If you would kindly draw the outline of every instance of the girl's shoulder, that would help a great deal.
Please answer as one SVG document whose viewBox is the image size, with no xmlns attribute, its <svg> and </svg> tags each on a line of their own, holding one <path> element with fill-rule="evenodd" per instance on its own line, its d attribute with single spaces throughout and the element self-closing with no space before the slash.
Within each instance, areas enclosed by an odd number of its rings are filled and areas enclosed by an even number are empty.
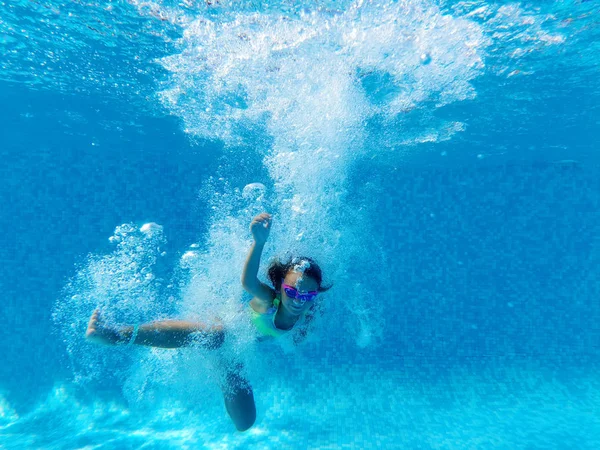
<svg viewBox="0 0 600 450">
<path fill-rule="evenodd" d="M 268 314 L 272 313 L 274 308 L 276 308 L 275 304 L 276 298 L 269 301 L 264 300 L 257 297 L 255 297 L 250 301 L 250 305 L 253 311 L 259 314 Z"/>
</svg>

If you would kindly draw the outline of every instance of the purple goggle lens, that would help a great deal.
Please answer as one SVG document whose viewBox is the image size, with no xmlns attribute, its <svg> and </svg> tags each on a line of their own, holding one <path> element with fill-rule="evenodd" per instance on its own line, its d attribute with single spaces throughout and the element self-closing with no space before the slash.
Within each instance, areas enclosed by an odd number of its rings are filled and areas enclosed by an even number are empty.
<svg viewBox="0 0 600 450">
<path fill-rule="evenodd" d="M 296 299 L 303 302 L 308 301 L 314 301 L 318 294 L 318 291 L 300 292 L 295 288 L 286 284 L 282 284 L 282 287 L 286 294 L 289 298 Z"/>
</svg>

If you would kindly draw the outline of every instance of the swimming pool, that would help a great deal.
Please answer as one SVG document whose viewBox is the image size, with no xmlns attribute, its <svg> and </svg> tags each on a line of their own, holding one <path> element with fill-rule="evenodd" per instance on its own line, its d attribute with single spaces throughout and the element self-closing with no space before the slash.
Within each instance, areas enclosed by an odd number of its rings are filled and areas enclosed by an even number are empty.
<svg viewBox="0 0 600 450">
<path fill-rule="evenodd" d="M 5 299 L 0 310 L 3 363 L 0 367 L 0 445 L 4 448 L 487 448 L 598 448 L 600 441 L 598 364 L 600 331 L 599 168 L 595 145 L 599 129 L 598 4 L 592 1 L 553 1 L 540 6 L 506 1 L 358 1 L 354 2 L 150 1 L 109 2 L 4 2 L 0 11 L 2 127 L 2 289 Z M 250 299 L 238 282 L 250 240 L 248 222 L 264 209 L 275 216 L 264 261 L 287 252 L 308 254 L 318 260 L 332 289 L 322 296 L 323 311 L 307 341 L 296 347 L 288 340 L 258 343 L 242 306 Z M 241 360 L 254 390 L 258 418 L 251 430 L 239 434 L 227 417 L 215 373 L 219 355 L 196 347 L 178 350 L 94 346 L 83 339 L 89 315 L 99 305 L 111 324 L 130 324 L 170 317 L 194 318 L 223 317 L 231 331 L 221 352 Z"/>
</svg>

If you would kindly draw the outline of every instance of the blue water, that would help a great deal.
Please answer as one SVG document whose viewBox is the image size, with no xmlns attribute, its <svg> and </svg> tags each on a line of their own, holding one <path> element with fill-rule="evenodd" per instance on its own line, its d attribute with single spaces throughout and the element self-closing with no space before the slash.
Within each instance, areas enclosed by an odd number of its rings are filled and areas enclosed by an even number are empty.
<svg viewBox="0 0 600 450">
<path fill-rule="evenodd" d="M 130 1 L 108 2 L 0 1 L 0 110 L 2 307 L 0 311 L 0 447 L 12 449 L 131 448 L 248 448 L 597 449 L 600 445 L 600 347 L 600 161 L 596 146 L 600 125 L 600 7 L 596 1 L 549 1 L 539 5 L 506 1 L 462 1 L 268 2 Z M 291 250 L 317 257 L 333 289 L 323 296 L 324 311 L 307 342 L 295 348 L 289 342 L 257 344 L 237 306 L 248 299 L 238 281 L 250 237 L 246 227 L 254 213 L 273 212 L 275 225 L 263 261 Z M 94 346 L 82 339 L 90 313 L 99 305 L 111 324 L 134 323 L 169 317 L 226 317 L 232 332 L 224 351 L 244 361 L 255 395 L 258 417 L 253 429 L 239 434 L 228 419 L 214 377 L 214 354 L 200 349 L 169 350 Z M 161 233 L 150 237 L 139 228 L 150 221 L 162 225 Z M 247 187 L 252 183 L 264 184 L 263 196 Z"/>
</svg>

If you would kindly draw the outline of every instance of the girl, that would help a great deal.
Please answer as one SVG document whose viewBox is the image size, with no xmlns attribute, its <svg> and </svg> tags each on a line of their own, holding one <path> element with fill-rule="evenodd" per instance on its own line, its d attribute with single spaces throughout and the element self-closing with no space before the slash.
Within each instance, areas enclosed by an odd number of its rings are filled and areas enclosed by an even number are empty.
<svg viewBox="0 0 600 450">
<path fill-rule="evenodd" d="M 319 292 L 324 292 L 330 288 L 322 286 L 322 271 L 313 259 L 305 257 L 292 258 L 285 263 L 276 260 L 268 267 L 268 275 L 273 287 L 267 285 L 258 280 L 257 274 L 263 249 L 269 234 L 271 226 L 271 215 L 262 212 L 252 220 L 250 227 L 254 240 L 245 264 L 242 276 L 242 284 L 245 290 L 254 296 L 250 303 L 252 319 L 259 332 L 265 337 L 278 337 L 290 331 L 302 320 L 303 324 L 294 337 L 295 343 L 304 337 L 315 310 L 315 301 Z"/>
<path fill-rule="evenodd" d="M 330 288 L 322 286 L 322 272 L 314 260 L 305 257 L 293 258 L 286 262 L 275 261 L 268 267 L 268 274 L 272 287 L 261 282 L 257 275 L 264 246 L 268 238 L 272 222 L 271 216 L 265 212 L 254 217 L 250 225 L 250 229 L 254 240 L 244 267 L 241 281 L 245 290 L 253 295 L 249 310 L 254 324 L 261 335 L 261 340 L 279 337 L 293 330 L 297 330 L 293 341 L 298 342 L 305 336 L 314 311 L 318 294 Z M 223 344 L 225 331 L 221 323 L 211 324 L 178 320 L 164 320 L 141 325 L 121 327 L 117 329 L 106 326 L 102 321 L 97 309 L 90 319 L 86 333 L 86 338 L 91 341 L 110 345 L 121 344 L 132 345 L 132 344 L 166 348 L 177 348 L 198 343 L 206 348 L 215 349 Z M 252 389 L 248 382 L 240 374 L 241 364 L 223 364 L 224 372 L 223 381 L 220 386 L 223 392 L 227 411 L 237 429 L 242 432 L 248 429 L 255 423 L 256 412 Z"/>
</svg>

